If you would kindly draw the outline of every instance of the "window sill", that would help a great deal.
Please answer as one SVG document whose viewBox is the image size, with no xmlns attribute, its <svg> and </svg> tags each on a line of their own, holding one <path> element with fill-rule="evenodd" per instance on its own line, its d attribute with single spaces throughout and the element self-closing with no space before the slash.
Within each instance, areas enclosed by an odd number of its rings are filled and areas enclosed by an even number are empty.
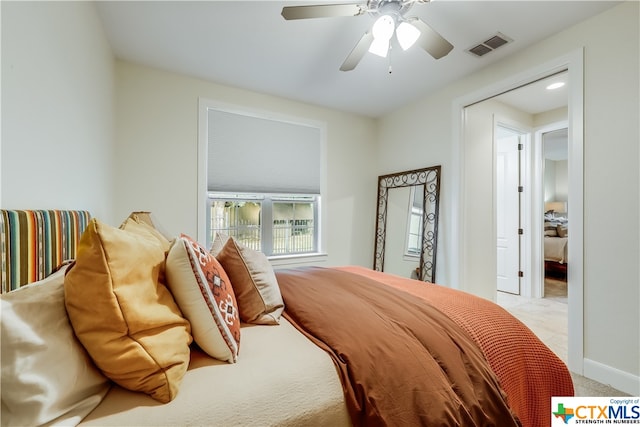
<svg viewBox="0 0 640 427">
<path fill-rule="evenodd" d="M 274 267 L 281 267 L 297 265 L 303 264 L 306 265 L 313 265 L 319 263 L 323 263 L 327 261 L 328 255 L 325 253 L 307 253 L 303 254 L 289 255 L 275 256 L 271 256 L 267 258 Z"/>
</svg>

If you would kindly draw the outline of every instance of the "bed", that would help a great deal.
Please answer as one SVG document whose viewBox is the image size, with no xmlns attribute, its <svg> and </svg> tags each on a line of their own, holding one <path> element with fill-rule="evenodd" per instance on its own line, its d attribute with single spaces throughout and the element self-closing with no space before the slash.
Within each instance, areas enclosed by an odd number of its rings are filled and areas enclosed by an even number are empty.
<svg viewBox="0 0 640 427">
<path fill-rule="evenodd" d="M 545 214 L 544 233 L 544 248 L 545 276 L 557 277 L 567 279 L 567 274 L 568 224 L 566 218 L 553 216 Z"/>
<path fill-rule="evenodd" d="M 547 426 L 551 415 L 551 396 L 573 396 L 572 379 L 565 365 L 526 327 L 499 306 L 466 293 L 357 266 L 322 268 L 318 267 L 272 270 L 261 254 L 239 247 L 249 279 L 265 303 L 250 317 L 245 295 L 230 254 L 238 244 L 230 238 L 213 252 L 204 251 L 186 236 L 175 236 L 164 249 L 166 270 L 157 276 L 166 279 L 168 292 L 156 281 L 154 299 L 173 295 L 171 301 L 190 322 L 174 319 L 169 329 L 189 332 L 171 340 L 172 357 L 177 357 L 186 347 L 186 364 L 168 363 L 165 372 L 182 369 L 174 394 L 164 402 L 140 380 L 132 386 L 104 367 L 75 317 L 79 309 L 101 319 L 96 327 L 106 327 L 101 307 L 96 297 L 83 307 L 74 306 L 76 282 L 88 283 L 82 274 L 92 232 L 99 233 L 101 253 L 111 261 L 127 250 L 105 245 L 110 238 L 128 238 L 127 246 L 159 247 L 163 237 L 150 231 L 152 224 L 139 218 L 116 230 L 79 211 L 3 211 L 1 219 L 3 274 L 2 317 L 2 425 L 20 424 L 26 412 L 43 415 L 29 424 L 64 423 L 86 425 L 296 425 L 498 425 Z M 212 330 L 225 339 L 212 343 L 199 334 L 202 319 L 193 317 L 180 289 L 169 283 L 175 283 L 175 248 L 200 256 L 218 268 L 215 276 L 233 285 L 240 318 L 237 333 L 231 328 Z M 57 376 L 50 362 L 52 348 L 71 353 L 62 360 L 77 359 L 78 369 L 65 369 L 76 376 Z M 36 322 L 50 304 L 64 320 L 55 328 Z M 15 283 L 16 271 L 26 272 L 15 258 L 30 257 L 28 264 L 44 271 Z M 132 260 L 143 251 L 137 249 L 118 260 L 133 272 L 141 263 Z M 39 232 L 51 216 L 59 226 L 53 239 L 51 232 Z M 70 249 L 52 251 L 43 247 L 63 241 Z M 48 346 L 25 345 L 31 335 Z M 212 316 L 234 314 L 232 308 Z M 64 264 L 64 258 L 75 258 L 74 264 Z M 214 280 L 210 270 L 201 277 Z M 30 365 L 30 376 L 20 374 Z M 119 313 L 130 309 L 120 303 Z M 81 240 L 77 230 L 86 228 Z M 123 300 L 124 289 L 115 293 Z"/>
</svg>

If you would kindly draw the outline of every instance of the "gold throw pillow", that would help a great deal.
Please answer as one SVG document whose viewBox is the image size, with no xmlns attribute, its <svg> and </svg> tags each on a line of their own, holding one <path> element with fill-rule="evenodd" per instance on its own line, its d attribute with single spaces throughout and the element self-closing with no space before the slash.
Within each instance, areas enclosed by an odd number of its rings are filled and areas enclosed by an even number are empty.
<svg viewBox="0 0 640 427">
<path fill-rule="evenodd" d="M 156 236 L 142 225 L 125 230 L 114 228 L 93 219 L 81 238 L 75 263 L 68 269 L 65 279 L 65 304 L 73 328 L 78 338 L 103 374 L 125 388 L 146 393 L 158 401 L 165 403 L 170 401 L 177 395 L 178 389 L 189 363 L 191 336 L 189 323 L 183 316 L 169 291 L 159 278 L 164 276 L 166 246 Z"/>
</svg>

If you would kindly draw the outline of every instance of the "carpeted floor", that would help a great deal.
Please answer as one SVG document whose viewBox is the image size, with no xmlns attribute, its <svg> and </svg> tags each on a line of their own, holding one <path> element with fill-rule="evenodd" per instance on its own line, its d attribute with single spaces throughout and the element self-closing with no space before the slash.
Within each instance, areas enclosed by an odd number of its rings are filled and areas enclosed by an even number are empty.
<svg viewBox="0 0 640 427">
<path fill-rule="evenodd" d="M 568 292 L 567 283 L 565 280 L 561 280 L 554 278 L 545 277 L 544 287 L 545 285 L 544 294 L 545 298 L 550 299 L 567 304 L 568 302 Z"/>
</svg>

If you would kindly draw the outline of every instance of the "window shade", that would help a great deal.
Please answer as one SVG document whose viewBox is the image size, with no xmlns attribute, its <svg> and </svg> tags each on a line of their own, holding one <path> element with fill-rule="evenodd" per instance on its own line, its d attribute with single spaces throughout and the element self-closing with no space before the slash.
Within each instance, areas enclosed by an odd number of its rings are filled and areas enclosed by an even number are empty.
<svg viewBox="0 0 640 427">
<path fill-rule="evenodd" d="M 320 194 L 320 128 L 210 109 L 208 113 L 208 154 L 207 177 L 208 191 Z"/>
</svg>

